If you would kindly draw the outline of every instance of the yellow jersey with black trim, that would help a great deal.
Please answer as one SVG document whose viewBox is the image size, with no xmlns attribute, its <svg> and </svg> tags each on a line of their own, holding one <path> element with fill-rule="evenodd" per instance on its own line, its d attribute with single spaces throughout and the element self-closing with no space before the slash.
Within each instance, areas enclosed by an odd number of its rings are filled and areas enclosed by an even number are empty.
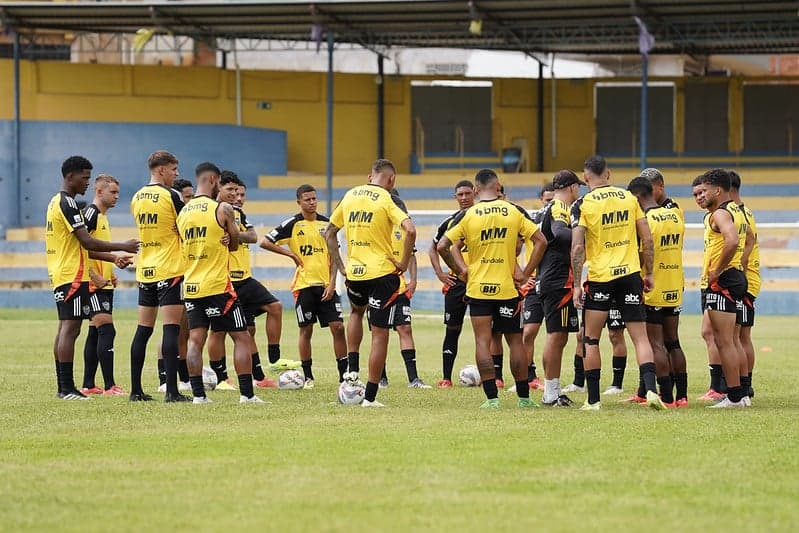
<svg viewBox="0 0 799 533">
<path fill-rule="evenodd" d="M 585 228 L 585 255 L 588 268 L 588 279 L 597 282 L 606 282 L 635 273 L 640 272 L 639 250 L 636 221 L 645 217 L 636 197 L 624 189 L 608 185 L 593 189 L 575 202 L 571 209 L 571 228 L 581 226 Z M 582 273 L 574 273 L 574 277 L 579 277 Z"/>
<path fill-rule="evenodd" d="M 139 239 L 142 243 L 136 263 L 136 280 L 141 283 L 150 283 L 184 275 L 185 264 L 178 259 L 181 255 L 180 239 L 177 232 L 176 219 L 183 206 L 180 193 L 163 185 L 157 184 L 149 184 L 136 191 L 131 202 L 131 212 L 138 230 Z"/>
<path fill-rule="evenodd" d="M 455 217 L 459 215 L 462 211 L 457 211 L 445 219 L 438 227 L 434 236 L 433 241 L 434 245 L 437 245 L 440 240 L 451 226 L 452 227 Z M 469 265 L 468 253 L 468 249 L 465 244 L 461 242 L 462 243 L 455 243 L 451 246 L 460 246 L 460 252 L 463 257 L 465 264 Z M 449 273 L 455 275 L 450 269 Z"/>
<path fill-rule="evenodd" d="M 249 243 L 242 243 L 240 242 L 236 251 L 230 253 L 230 278 L 235 282 L 245 280 L 252 277 L 250 248 Z M 248 220 L 245 213 L 240 208 L 233 206 L 235 222 L 240 231 L 246 231 L 254 227 Z"/>
<path fill-rule="evenodd" d="M 110 227 L 107 216 L 101 212 L 96 205 L 92 204 L 84 209 L 83 214 L 88 233 L 98 240 L 111 241 L 111 234 Z M 89 268 L 95 271 L 106 280 L 111 280 L 113 276 L 114 263 L 89 258 Z M 113 290 L 113 284 L 109 284 L 104 287 L 96 287 L 90 278 L 90 291 L 94 291 L 98 289 L 109 290 Z"/>
<path fill-rule="evenodd" d="M 684 286 L 684 275 L 682 255 L 685 229 L 684 221 L 680 216 L 681 211 L 662 207 L 655 207 L 646 210 L 646 218 L 652 235 L 654 252 L 653 270 L 654 290 L 644 293 L 644 300 L 646 305 L 656 307 L 674 307 L 682 305 L 682 301 Z M 646 273 L 642 265 L 642 274 Z"/>
<path fill-rule="evenodd" d="M 326 287 L 329 283 L 330 258 L 324 234 L 329 222 L 327 217 L 317 214 L 316 220 L 305 220 L 301 212 L 284 221 L 266 235 L 266 239 L 277 245 L 287 244 L 290 250 L 302 260 L 304 266 L 296 268 L 291 287 L 293 291 L 298 291 L 308 287 L 317 286 Z"/>
<path fill-rule="evenodd" d="M 200 195 L 193 198 L 184 206 L 177 218 L 177 225 L 180 236 L 183 259 L 186 265 L 183 286 L 185 299 L 194 299 L 226 293 L 235 294 L 229 274 L 229 249 L 221 241 L 225 232 L 218 219 L 218 211 L 220 203 L 208 196 Z"/>
<path fill-rule="evenodd" d="M 347 280 L 362 281 L 378 278 L 396 272 L 395 265 L 387 259 L 392 256 L 392 246 L 391 242 L 393 227 L 400 224 L 409 217 L 395 204 L 387 190 L 377 185 L 368 184 L 352 188 L 347 192 L 330 217 L 330 223 L 345 230 L 347 252 L 348 256 L 346 271 Z"/>
<path fill-rule="evenodd" d="M 45 234 L 46 258 L 49 279 L 54 289 L 62 285 L 69 284 L 77 285 L 89 280 L 88 263 L 88 251 L 84 249 L 75 235 L 75 230 L 85 227 L 84 219 L 74 198 L 65 192 L 59 191 L 49 202 L 46 215 L 46 230 Z"/>
<path fill-rule="evenodd" d="M 457 215 L 451 228 L 444 234 L 453 244 L 463 240 L 469 249 L 468 276 L 466 286 L 467 297 L 478 299 L 499 300 L 511 299 L 519 296 L 513 277 L 514 268 L 516 264 L 516 249 L 519 238 L 530 239 L 538 229 L 537 225 L 528 217 L 521 213 L 517 206 L 503 200 L 495 199 L 478 203 Z"/>
<path fill-rule="evenodd" d="M 743 204 L 739 204 L 740 207 L 754 235 L 755 241 L 754 246 L 750 254 L 746 272 L 746 276 L 748 284 L 747 292 L 756 298 L 759 294 L 761 286 L 760 261 L 758 235 L 756 221 L 753 212 Z"/>
<path fill-rule="evenodd" d="M 718 270 L 720 256 L 724 246 L 724 239 L 721 233 L 712 229 L 710 222 L 711 213 L 707 213 L 704 220 L 704 242 L 705 246 L 702 272 L 700 280 L 700 288 L 708 288 L 708 272 L 712 270 Z M 719 216 L 716 211 L 725 211 L 731 216 L 737 232 L 738 240 L 735 253 L 730 261 L 720 273 L 731 268 L 742 270 L 742 265 L 741 261 L 745 245 L 745 241 L 749 226 L 743 212 L 738 205 L 731 201 L 726 201 L 719 205 L 717 209 L 713 212 L 714 216 Z"/>
</svg>

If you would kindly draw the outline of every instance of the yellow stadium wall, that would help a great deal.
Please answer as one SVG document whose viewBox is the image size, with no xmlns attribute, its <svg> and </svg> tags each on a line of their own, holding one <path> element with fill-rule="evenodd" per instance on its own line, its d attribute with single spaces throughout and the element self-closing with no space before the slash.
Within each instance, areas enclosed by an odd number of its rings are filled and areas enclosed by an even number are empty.
<svg viewBox="0 0 799 533">
<path fill-rule="evenodd" d="M 21 112 L 23 120 L 46 120 L 236 124 L 235 72 L 211 67 L 178 67 L 81 64 L 48 61 L 30 62 L 21 62 Z M 326 103 L 326 74 L 320 73 L 262 71 L 241 71 L 242 125 L 286 130 L 288 134 L 288 167 L 291 172 L 325 173 Z M 334 124 L 334 173 L 339 174 L 366 173 L 369 162 L 376 156 L 376 85 L 374 75 L 336 74 L 334 80 L 335 109 Z M 551 137 L 552 117 L 551 79 L 544 82 L 544 164 L 547 171 L 563 168 L 579 168 L 585 156 L 595 149 L 595 128 L 593 114 L 593 95 L 595 80 L 576 79 L 556 81 L 557 147 L 553 157 Z M 493 79 L 492 135 L 494 151 L 498 153 L 516 137 L 525 137 L 528 142 L 531 171 L 537 163 L 537 79 Z M 385 76 L 385 155 L 393 159 L 401 172 L 408 172 L 412 145 L 411 80 L 432 79 L 421 76 Z M 12 60 L 0 60 L 0 120 L 13 118 Z M 676 79 L 674 152 L 681 153 L 683 145 L 683 101 L 682 80 Z M 740 113 L 731 112 L 729 151 L 740 149 Z M 739 78 L 721 81 L 729 85 L 732 111 L 741 100 L 743 83 Z M 259 109 L 259 102 L 269 102 L 270 109 Z"/>
</svg>

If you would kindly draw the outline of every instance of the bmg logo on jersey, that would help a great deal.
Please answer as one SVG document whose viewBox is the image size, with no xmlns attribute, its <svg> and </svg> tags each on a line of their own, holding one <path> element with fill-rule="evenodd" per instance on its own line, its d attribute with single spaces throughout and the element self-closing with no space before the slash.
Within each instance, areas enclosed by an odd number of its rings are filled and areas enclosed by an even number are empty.
<svg viewBox="0 0 799 533">
<path fill-rule="evenodd" d="M 486 283 L 480 283 L 480 293 L 487 295 L 495 295 L 499 293 L 500 289 L 500 284 Z"/>
</svg>

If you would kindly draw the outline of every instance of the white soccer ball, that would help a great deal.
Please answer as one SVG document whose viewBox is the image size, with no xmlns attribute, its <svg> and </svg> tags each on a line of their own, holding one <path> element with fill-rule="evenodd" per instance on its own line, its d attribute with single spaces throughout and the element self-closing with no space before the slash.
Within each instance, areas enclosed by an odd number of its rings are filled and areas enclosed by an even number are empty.
<svg viewBox="0 0 799 533">
<path fill-rule="evenodd" d="M 365 393 L 365 386 L 362 384 L 345 381 L 340 384 L 338 391 L 338 395 L 337 393 L 339 403 L 346 405 L 356 405 L 362 403 Z"/>
<path fill-rule="evenodd" d="M 282 373 L 281 373 L 278 379 L 278 388 L 286 390 L 295 390 L 303 388 L 305 381 L 303 372 L 299 370 L 288 370 Z"/>
<path fill-rule="evenodd" d="M 458 377 L 460 385 L 470 387 L 480 386 L 481 382 L 480 374 L 478 368 L 474 365 L 468 365 L 460 370 Z"/>
<path fill-rule="evenodd" d="M 205 390 L 213 390 L 217 387 L 218 381 L 217 376 L 213 369 L 207 367 L 203 367 L 202 372 L 202 377 Z"/>
</svg>

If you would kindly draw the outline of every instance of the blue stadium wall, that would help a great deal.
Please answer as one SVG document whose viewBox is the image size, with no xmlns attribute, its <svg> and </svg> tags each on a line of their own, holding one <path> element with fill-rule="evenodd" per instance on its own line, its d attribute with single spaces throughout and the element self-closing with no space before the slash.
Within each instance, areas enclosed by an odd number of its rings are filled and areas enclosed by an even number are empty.
<svg viewBox="0 0 799 533">
<path fill-rule="evenodd" d="M 84 155 L 93 163 L 95 175 L 101 172 L 113 174 L 121 181 L 121 201 L 127 201 L 138 188 L 150 179 L 145 158 L 156 149 L 166 149 L 179 157 L 181 174 L 193 181 L 195 164 L 210 160 L 222 168 L 234 169 L 252 189 L 258 186 L 258 176 L 265 173 L 277 175 L 287 174 L 287 135 L 285 131 L 226 125 L 39 121 L 22 121 L 21 126 L 21 182 L 19 193 L 14 178 L 14 164 L 13 121 L 0 121 L 0 195 L 7 205 L 0 212 L 0 232 L 14 224 L 15 208 L 20 210 L 22 227 L 42 225 L 48 200 L 61 188 L 60 166 L 65 157 L 76 154 Z M 18 195 L 20 200 L 18 204 L 13 201 Z"/>
</svg>

